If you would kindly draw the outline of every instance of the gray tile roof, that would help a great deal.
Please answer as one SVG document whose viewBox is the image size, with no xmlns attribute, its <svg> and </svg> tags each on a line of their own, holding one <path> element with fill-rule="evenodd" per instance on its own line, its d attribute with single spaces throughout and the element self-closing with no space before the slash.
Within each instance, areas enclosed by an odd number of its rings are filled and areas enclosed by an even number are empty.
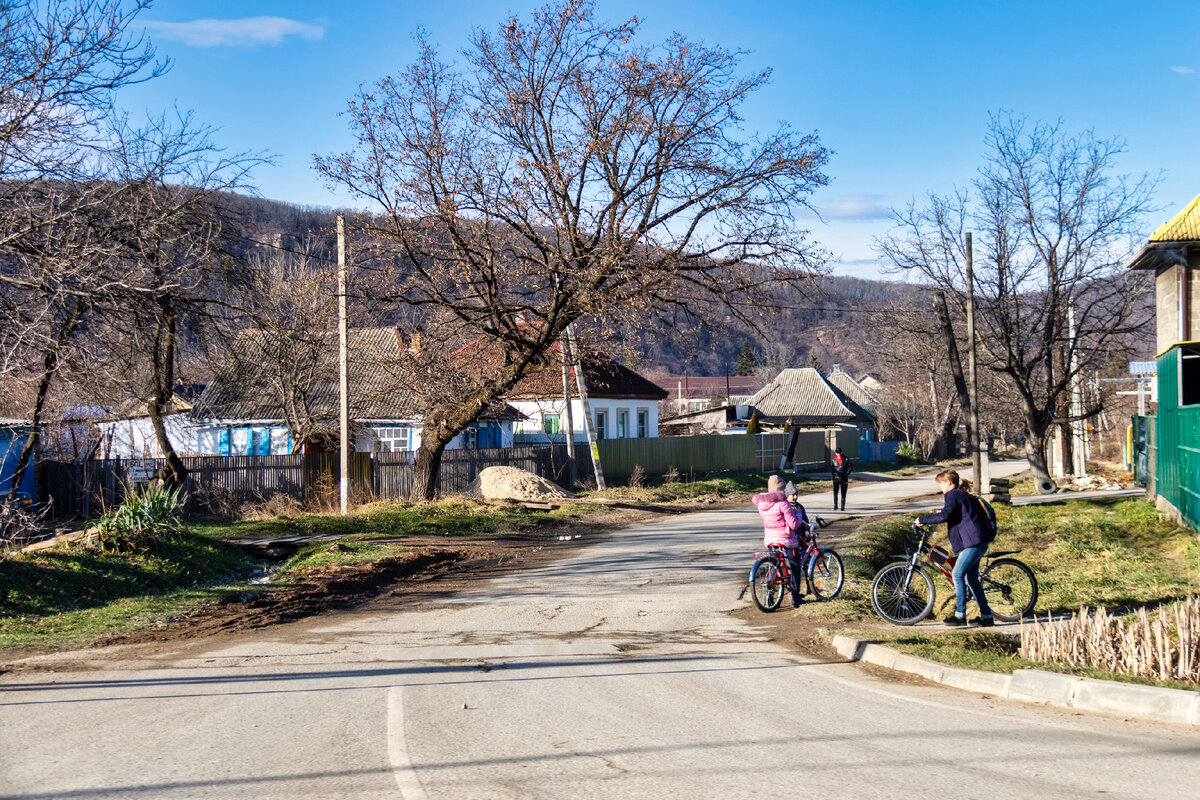
<svg viewBox="0 0 1200 800">
<path fill-rule="evenodd" d="M 784 369 L 769 383 L 749 399 L 747 404 L 756 410 L 761 420 L 765 422 L 782 422 L 790 418 L 795 425 L 830 425 L 840 423 L 854 423 L 857 414 L 839 398 L 839 394 L 820 374 L 815 368 Z"/>
<path fill-rule="evenodd" d="M 873 412 L 879 402 L 847 373 L 836 371 L 826 376 L 826 380 L 838 390 L 848 397 L 851 401 L 869 412 Z"/>
<path fill-rule="evenodd" d="M 259 330 L 241 331 L 231 347 L 231 356 L 197 400 L 191 416 L 196 419 L 225 420 L 283 420 L 283 399 L 285 389 L 291 387 L 307 406 L 311 419 L 336 420 L 338 414 L 339 380 L 337 360 L 338 338 L 337 330 L 305 332 L 303 345 L 296 347 L 274 332 Z M 351 418 L 362 420 L 414 420 L 420 413 L 411 391 L 402 387 L 397 379 L 406 350 L 395 327 L 350 329 L 348 336 L 348 364 Z"/>
</svg>

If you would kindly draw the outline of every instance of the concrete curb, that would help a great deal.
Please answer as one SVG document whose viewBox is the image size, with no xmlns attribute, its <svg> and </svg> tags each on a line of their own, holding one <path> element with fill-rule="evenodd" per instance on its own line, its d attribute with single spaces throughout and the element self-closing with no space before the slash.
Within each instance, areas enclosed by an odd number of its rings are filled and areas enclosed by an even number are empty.
<svg viewBox="0 0 1200 800">
<path fill-rule="evenodd" d="M 1200 727 L 1200 692 L 1107 681 L 1030 669 L 1016 670 L 1010 675 L 950 667 L 883 646 L 836 634 L 832 643 L 839 654 L 852 661 L 861 661 L 918 675 L 934 682 L 960 689 L 1026 702 L 1043 703 L 1083 710 Z"/>
</svg>

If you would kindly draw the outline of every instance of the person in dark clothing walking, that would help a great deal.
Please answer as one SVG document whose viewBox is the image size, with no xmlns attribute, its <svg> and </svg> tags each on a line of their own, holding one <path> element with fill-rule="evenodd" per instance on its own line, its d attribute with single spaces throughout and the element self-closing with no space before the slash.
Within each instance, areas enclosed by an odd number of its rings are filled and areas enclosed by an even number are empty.
<svg viewBox="0 0 1200 800">
<path fill-rule="evenodd" d="M 840 490 L 840 498 L 841 510 L 845 510 L 845 502 L 849 475 L 852 469 L 852 462 L 844 453 L 842 448 L 836 448 L 831 461 L 831 468 L 834 500 L 833 509 L 839 510 L 839 488 Z"/>
<path fill-rule="evenodd" d="M 949 539 L 957 559 L 952 573 L 956 596 L 956 611 L 944 620 L 947 625 L 966 625 L 966 587 L 969 586 L 981 613 L 978 623 L 984 627 L 994 625 L 993 613 L 987 602 L 979 574 L 979 565 L 988 547 L 990 525 L 980 504 L 969 493 L 970 481 L 961 481 L 956 471 L 947 470 L 938 474 L 935 479 L 944 495 L 944 508 L 939 512 L 918 517 L 917 524 L 922 526 L 947 522 L 949 529 Z"/>
</svg>

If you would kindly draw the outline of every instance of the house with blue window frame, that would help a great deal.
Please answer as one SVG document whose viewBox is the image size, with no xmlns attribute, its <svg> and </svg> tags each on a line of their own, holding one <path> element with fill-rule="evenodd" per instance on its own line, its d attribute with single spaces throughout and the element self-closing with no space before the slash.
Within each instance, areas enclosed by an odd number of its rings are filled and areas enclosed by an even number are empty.
<svg viewBox="0 0 1200 800">
<path fill-rule="evenodd" d="M 177 400 L 165 422 L 173 448 L 181 455 L 275 455 L 337 451 L 339 434 L 338 342 L 337 331 L 315 331 L 285 336 L 265 330 L 244 330 L 233 340 L 229 356 L 192 405 Z M 409 348 L 395 327 L 352 328 L 348 335 L 348 367 L 352 448 L 358 452 L 412 451 L 419 447 L 423 410 L 406 382 L 409 369 L 406 360 Z M 490 409 L 449 445 L 448 449 L 512 446 L 512 424 L 523 415 L 502 402 Z M 123 457 L 157 457 L 161 455 L 147 417 L 114 421 L 112 455 Z"/>
</svg>

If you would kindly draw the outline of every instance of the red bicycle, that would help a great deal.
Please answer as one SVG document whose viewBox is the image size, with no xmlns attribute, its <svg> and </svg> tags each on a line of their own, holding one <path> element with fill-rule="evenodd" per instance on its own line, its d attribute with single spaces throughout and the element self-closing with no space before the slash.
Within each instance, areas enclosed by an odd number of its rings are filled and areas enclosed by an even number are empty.
<svg viewBox="0 0 1200 800">
<path fill-rule="evenodd" d="M 822 518 L 816 517 L 817 524 L 809 528 L 804 549 L 799 556 L 801 573 L 807 581 L 808 591 L 820 600 L 831 600 L 839 594 L 844 584 L 844 572 L 841 558 L 831 547 L 818 547 L 816 529 L 828 525 Z M 753 601 L 761 611 L 770 612 L 778 608 L 792 584 L 792 578 L 785 552 L 786 548 L 770 545 L 767 553 L 756 553 L 749 580 Z"/>
</svg>

